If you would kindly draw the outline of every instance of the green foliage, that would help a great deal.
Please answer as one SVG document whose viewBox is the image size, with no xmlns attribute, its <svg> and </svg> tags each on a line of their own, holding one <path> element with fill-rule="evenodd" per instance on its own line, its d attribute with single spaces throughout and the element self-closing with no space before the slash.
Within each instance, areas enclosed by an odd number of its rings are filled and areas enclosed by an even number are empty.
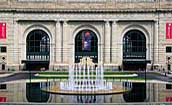
<svg viewBox="0 0 172 105">
<path fill-rule="evenodd" d="M 38 74 L 51 75 L 68 75 L 68 71 L 42 71 L 37 73 L 40 73 Z M 127 75 L 132 74 L 137 72 L 127 72 L 129 71 L 125 72 L 113 71 L 106 71 L 105 70 L 104 75 Z M 80 73 L 83 74 L 83 73 L 84 72 Z M 96 72 L 93 73 L 96 74 Z"/>
<path fill-rule="evenodd" d="M 11 69 L 10 71 L 15 71 L 15 69 Z"/>
<path fill-rule="evenodd" d="M 104 74 L 104 78 L 107 80 L 115 80 L 113 79 L 122 80 L 122 79 L 129 80 L 144 80 L 144 78 L 136 77 L 117 77 L 120 75 L 130 75 L 135 73 L 137 72 L 132 72 L 126 71 L 128 72 L 123 71 L 125 72 L 113 71 L 105 71 Z M 36 78 L 45 79 L 68 79 L 68 71 L 40 71 L 42 72 L 38 72 L 39 75 L 41 75 Z M 116 78 L 115 75 L 118 75 Z M 80 73 L 83 74 L 83 73 L 84 72 Z M 94 73 L 95 75 L 95 72 Z"/>
</svg>

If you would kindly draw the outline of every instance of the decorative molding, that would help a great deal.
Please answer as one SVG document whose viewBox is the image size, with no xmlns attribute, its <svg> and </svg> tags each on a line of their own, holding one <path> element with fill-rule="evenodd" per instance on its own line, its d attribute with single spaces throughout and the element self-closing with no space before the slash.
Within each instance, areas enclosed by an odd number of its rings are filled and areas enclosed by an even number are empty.
<svg viewBox="0 0 172 105">
<path fill-rule="evenodd" d="M 156 20 L 118 20 L 115 22 L 156 22 Z"/>
<path fill-rule="evenodd" d="M 62 0 L 64 1 L 63 2 L 78 3 L 102 3 L 111 2 L 115 3 L 113 2 L 118 3 L 131 3 L 129 2 L 134 3 L 136 2 L 136 3 L 140 2 L 147 3 L 152 3 L 157 1 L 153 0 Z M 16 0 L 19 2 L 58 2 L 63 1 L 61 0 Z"/>
<path fill-rule="evenodd" d="M 69 9 L 65 8 L 67 9 L 0 9 L 0 12 L 7 12 L 22 13 L 149 13 L 156 12 L 156 9 L 122 9 L 124 10 L 116 9 L 81 9 L 83 8 L 77 9 Z"/>
<path fill-rule="evenodd" d="M 40 19 L 36 20 L 32 20 L 26 19 L 28 20 L 24 19 L 15 20 L 18 22 L 56 22 L 56 20 L 49 20 L 51 19 L 43 20 L 38 20 Z"/>
<path fill-rule="evenodd" d="M 115 9 L 116 8 L 112 9 L 104 8 L 100 9 L 102 8 L 96 9 L 97 8 L 93 9 L 88 9 L 90 8 L 86 9 L 81 8 L 77 9 L 70 9 L 66 8 L 60 9 L 56 8 L 58 9 L 47 9 L 43 8 L 45 9 L 35 8 L 31 9 L 25 8 L 20 9 L 18 8 L 19 9 L 7 8 L 0 8 L 0 12 L 5 12 L 20 13 L 149 13 L 164 12 L 172 12 L 172 9 L 170 8 L 154 8 L 150 9 L 152 8 L 140 9 Z"/>
</svg>

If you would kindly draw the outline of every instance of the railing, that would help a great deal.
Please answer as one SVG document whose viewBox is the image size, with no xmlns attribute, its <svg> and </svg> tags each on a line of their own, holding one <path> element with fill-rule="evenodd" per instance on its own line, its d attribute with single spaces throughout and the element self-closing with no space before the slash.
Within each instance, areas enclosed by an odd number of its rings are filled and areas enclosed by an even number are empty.
<svg viewBox="0 0 172 105">
<path fill-rule="evenodd" d="M 140 59 L 145 59 L 146 57 L 146 53 L 138 52 L 130 52 L 128 53 L 123 53 L 123 58 L 126 59 L 132 59 L 130 58 L 135 59 L 133 58 Z"/>
<path fill-rule="evenodd" d="M 48 53 L 28 53 L 26 57 L 27 59 L 27 60 L 40 61 L 40 60 L 43 61 L 49 61 L 50 59 L 50 57 Z"/>
</svg>

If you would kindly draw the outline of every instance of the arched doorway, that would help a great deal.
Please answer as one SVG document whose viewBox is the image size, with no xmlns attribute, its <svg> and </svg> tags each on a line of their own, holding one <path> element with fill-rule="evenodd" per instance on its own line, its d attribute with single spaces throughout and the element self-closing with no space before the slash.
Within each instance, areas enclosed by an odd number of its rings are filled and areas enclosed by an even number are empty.
<svg viewBox="0 0 172 105">
<path fill-rule="evenodd" d="M 126 70 L 133 70 L 146 69 L 146 38 L 145 36 L 141 31 L 137 30 L 133 30 L 129 31 L 124 35 L 123 40 L 123 69 Z"/>
<path fill-rule="evenodd" d="M 92 58 L 94 63 L 98 63 L 98 39 L 96 35 L 93 31 L 89 30 L 81 30 L 83 31 L 79 31 L 75 38 L 75 63 L 79 63 L 81 58 L 86 56 L 91 58 L 91 60 Z"/>
<path fill-rule="evenodd" d="M 29 33 L 26 40 L 26 68 L 28 70 L 47 70 L 49 68 L 50 52 L 50 39 L 47 33 L 42 30 L 36 29 L 38 30 L 34 30 Z"/>
</svg>

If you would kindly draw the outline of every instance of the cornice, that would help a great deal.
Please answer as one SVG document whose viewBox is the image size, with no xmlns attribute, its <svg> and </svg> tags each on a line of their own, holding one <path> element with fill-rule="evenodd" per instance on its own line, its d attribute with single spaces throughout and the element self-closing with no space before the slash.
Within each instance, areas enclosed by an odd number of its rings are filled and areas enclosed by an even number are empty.
<svg viewBox="0 0 172 105">
<path fill-rule="evenodd" d="M 25 9 L 8 9 L 0 8 L 0 12 L 9 12 L 24 13 L 131 13 L 129 12 L 134 13 L 138 13 L 151 12 L 155 12 L 155 9 L 81 9 L 83 8 L 79 9 L 66 9 L 68 8 L 64 9 L 42 9 L 38 8 L 30 9 L 26 8 L 28 9 L 23 8 Z"/>
<path fill-rule="evenodd" d="M 162 8 L 154 9 L 155 8 L 151 9 L 146 8 L 148 9 L 81 9 L 83 8 L 79 9 L 66 9 L 68 8 L 64 9 L 45 9 L 35 8 L 33 9 L 29 8 L 25 9 L 27 8 L 18 9 L 20 8 L 16 9 L 2 8 L 0 8 L 0 12 L 5 12 L 20 13 L 148 13 L 163 12 L 172 12 L 172 8 L 164 8 L 160 9 Z"/>
</svg>

